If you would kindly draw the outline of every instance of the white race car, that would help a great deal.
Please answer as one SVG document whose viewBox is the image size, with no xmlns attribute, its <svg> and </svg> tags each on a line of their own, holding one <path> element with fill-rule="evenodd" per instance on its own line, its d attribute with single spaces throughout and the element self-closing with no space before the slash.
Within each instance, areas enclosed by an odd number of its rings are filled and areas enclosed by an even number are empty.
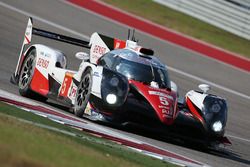
<svg viewBox="0 0 250 167">
<path fill-rule="evenodd" d="M 169 133 L 175 130 L 180 134 L 197 139 L 209 145 L 224 143 L 225 144 L 230 144 L 230 142 L 224 135 L 227 118 L 227 105 L 225 99 L 214 95 L 208 94 L 209 86 L 204 84 L 199 86 L 202 91 L 198 91 L 192 90 L 187 93 L 182 102 L 178 101 L 178 92 L 176 84 L 169 79 L 166 65 L 162 63 L 157 57 L 153 56 L 154 52 L 152 50 L 140 47 L 134 39 L 125 41 L 105 36 L 97 33 L 93 33 L 89 42 L 36 28 L 33 27 L 32 19 L 30 17 L 25 33 L 24 40 L 15 72 L 11 78 L 11 82 L 19 86 L 19 91 L 22 96 L 44 100 L 51 98 L 65 104 L 74 110 L 75 115 L 95 120 L 120 124 L 136 123 L 158 131 L 164 131 Z M 66 69 L 67 61 L 65 55 L 60 51 L 44 45 L 38 44 L 31 45 L 32 34 L 90 49 L 90 53 L 80 52 L 76 53 L 76 57 L 82 61 L 77 72 Z M 23 52 L 26 45 L 30 46 Z"/>
</svg>

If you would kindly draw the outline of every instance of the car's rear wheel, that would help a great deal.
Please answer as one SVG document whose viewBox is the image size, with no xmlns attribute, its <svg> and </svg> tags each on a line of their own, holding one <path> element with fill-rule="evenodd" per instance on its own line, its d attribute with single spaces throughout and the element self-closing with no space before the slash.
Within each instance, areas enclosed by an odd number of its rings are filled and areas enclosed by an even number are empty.
<svg viewBox="0 0 250 167">
<path fill-rule="evenodd" d="M 85 108 L 86 108 L 91 92 L 92 82 L 92 72 L 90 68 L 89 68 L 82 74 L 82 78 L 78 86 L 75 101 L 74 108 L 74 112 L 76 116 L 81 117 L 83 116 Z"/>
<path fill-rule="evenodd" d="M 47 99 L 47 98 L 36 93 L 31 90 L 30 86 L 34 72 L 35 68 L 36 58 L 36 49 L 33 48 L 33 49 L 28 52 L 28 54 L 25 59 L 22 65 L 21 71 L 20 72 L 18 85 L 19 87 L 19 91 L 20 95 L 34 99 L 37 99 L 41 101 L 46 101 Z"/>
</svg>

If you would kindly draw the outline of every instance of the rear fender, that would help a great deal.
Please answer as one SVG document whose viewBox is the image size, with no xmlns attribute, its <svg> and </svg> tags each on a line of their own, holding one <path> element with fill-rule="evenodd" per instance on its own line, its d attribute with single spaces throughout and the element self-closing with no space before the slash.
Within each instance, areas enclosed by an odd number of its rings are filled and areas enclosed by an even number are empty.
<svg viewBox="0 0 250 167">
<path fill-rule="evenodd" d="M 58 61 L 59 59 L 64 61 L 64 63 L 62 63 L 63 68 L 64 67 L 66 66 L 66 60 L 61 52 L 53 49 L 44 45 L 36 44 L 34 45 L 32 45 L 25 53 L 25 58 L 28 52 L 29 53 L 32 49 L 36 49 L 36 57 L 35 68 L 31 83 L 31 89 L 36 92 L 45 96 L 48 94 L 49 90 L 49 74 L 53 75 L 52 74 L 58 63 Z"/>
<path fill-rule="evenodd" d="M 66 67 L 66 59 L 62 57 L 64 57 L 63 53 L 57 50 L 51 48 L 47 46 L 39 44 L 32 45 L 36 50 L 36 69 L 42 73 L 44 77 L 48 78 L 48 74 L 57 66 L 59 67 L 58 62 L 59 64 L 59 60 L 63 59 L 65 59 L 60 62 L 62 67 Z"/>
</svg>

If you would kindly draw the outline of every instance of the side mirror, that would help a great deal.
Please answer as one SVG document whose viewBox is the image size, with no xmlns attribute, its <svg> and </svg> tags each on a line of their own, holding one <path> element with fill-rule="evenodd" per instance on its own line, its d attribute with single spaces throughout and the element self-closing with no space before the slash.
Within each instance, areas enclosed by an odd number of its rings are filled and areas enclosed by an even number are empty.
<svg viewBox="0 0 250 167">
<path fill-rule="evenodd" d="M 85 52 L 77 52 L 75 55 L 75 57 L 79 59 L 84 61 L 88 61 L 90 58 L 89 54 Z"/>
<path fill-rule="evenodd" d="M 171 90 L 178 93 L 178 88 L 175 82 L 171 81 L 170 80 Z"/>
<path fill-rule="evenodd" d="M 202 93 L 208 93 L 206 92 L 210 90 L 210 86 L 206 84 L 200 84 L 198 87 L 204 92 Z"/>
</svg>

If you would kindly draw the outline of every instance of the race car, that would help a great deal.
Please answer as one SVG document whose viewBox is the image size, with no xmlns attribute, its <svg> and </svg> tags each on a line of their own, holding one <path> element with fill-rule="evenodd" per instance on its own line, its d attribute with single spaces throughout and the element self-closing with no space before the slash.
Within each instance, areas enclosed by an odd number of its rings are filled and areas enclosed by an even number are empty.
<svg viewBox="0 0 250 167">
<path fill-rule="evenodd" d="M 219 143 L 230 144 L 230 142 L 224 135 L 227 119 L 227 104 L 225 99 L 221 97 L 206 93 L 211 88 L 207 85 L 202 83 L 199 87 L 202 91 L 191 90 L 182 98 L 178 97 L 178 92 L 177 85 L 170 78 L 168 74 L 167 66 L 160 61 L 154 54 L 153 50 L 142 47 L 134 40 L 134 35 L 126 41 L 106 36 L 95 32 L 91 36 L 90 41 L 82 40 L 51 32 L 33 27 L 32 18 L 29 18 L 24 37 L 22 48 L 19 57 L 15 72 L 11 78 L 11 82 L 18 85 L 20 95 L 27 97 L 42 100 L 50 98 L 70 107 L 78 117 L 84 117 L 94 121 L 99 121 L 113 124 L 126 125 L 131 123 L 168 133 L 176 132 L 182 135 L 194 137 L 203 141 L 208 145 L 221 144 Z M 68 70 L 66 57 L 62 51 L 40 44 L 31 44 L 32 35 L 35 35 L 78 46 L 89 49 L 89 53 L 83 52 L 79 52 L 75 55 L 81 62 L 78 71 Z"/>
</svg>

